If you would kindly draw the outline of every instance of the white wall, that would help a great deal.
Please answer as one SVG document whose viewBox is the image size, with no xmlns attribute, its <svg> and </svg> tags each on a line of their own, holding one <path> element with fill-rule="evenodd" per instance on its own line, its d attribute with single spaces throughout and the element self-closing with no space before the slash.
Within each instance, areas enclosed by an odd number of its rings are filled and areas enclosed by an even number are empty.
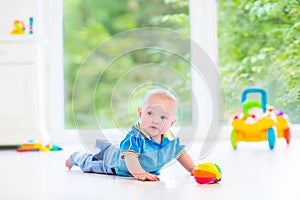
<svg viewBox="0 0 300 200">
<path fill-rule="evenodd" d="M 2 0 L 0 3 L 0 17 L 1 21 L 0 32 L 0 36 L 1 38 L 10 36 L 10 32 L 14 27 L 14 21 L 17 20 L 23 21 L 26 26 L 28 27 L 29 23 L 29 18 L 32 17 L 34 18 L 34 28 L 35 32 L 38 32 L 39 28 L 38 26 L 39 22 L 39 18 L 38 5 L 36 0 L 14 0 L 6 1 Z M 27 29 L 26 32 L 27 34 Z"/>
</svg>

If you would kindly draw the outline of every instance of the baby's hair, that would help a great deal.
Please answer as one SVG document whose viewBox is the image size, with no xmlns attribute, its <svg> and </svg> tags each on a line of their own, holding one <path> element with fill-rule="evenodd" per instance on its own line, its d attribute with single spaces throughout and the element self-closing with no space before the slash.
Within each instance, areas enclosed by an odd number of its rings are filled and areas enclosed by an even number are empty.
<svg viewBox="0 0 300 200">
<path fill-rule="evenodd" d="M 143 103 L 143 107 L 145 104 L 151 96 L 156 95 L 158 95 L 162 97 L 166 97 L 170 99 L 174 100 L 175 103 L 178 104 L 177 99 L 170 91 L 162 89 L 155 89 L 150 91 L 145 95 Z"/>
</svg>

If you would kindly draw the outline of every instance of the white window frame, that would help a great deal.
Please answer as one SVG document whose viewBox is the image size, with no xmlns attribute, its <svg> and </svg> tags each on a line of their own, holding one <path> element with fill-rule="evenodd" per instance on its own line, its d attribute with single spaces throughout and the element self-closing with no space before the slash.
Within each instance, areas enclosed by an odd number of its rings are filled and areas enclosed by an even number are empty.
<svg viewBox="0 0 300 200">
<path fill-rule="evenodd" d="M 193 124 L 197 124 L 197 127 L 201 127 L 198 131 L 197 135 L 199 139 L 204 139 L 210 131 L 212 131 L 211 127 L 217 127 L 221 125 L 217 125 L 215 120 L 212 120 L 210 113 L 215 112 L 214 107 L 219 107 L 214 105 L 218 104 L 218 99 L 211 96 L 210 90 L 217 91 L 217 81 L 219 77 L 214 73 L 209 73 L 210 69 L 205 67 L 206 63 L 202 63 L 201 59 L 199 63 L 195 61 L 199 53 L 199 49 L 195 49 L 191 48 L 191 58 L 192 64 L 200 64 L 202 66 L 192 67 L 192 89 L 196 99 L 193 99 L 193 111 L 198 111 L 197 113 L 193 112 Z M 218 62 L 218 55 L 217 32 L 217 4 L 215 0 L 190 0 L 190 20 L 191 34 L 190 36 L 191 40 L 199 45 L 199 47 L 205 51 L 212 62 L 216 65 Z M 200 77 L 199 75 L 199 71 L 196 72 L 195 68 L 200 69 L 200 73 L 204 76 Z M 210 77 L 203 77 L 208 74 L 210 74 Z M 210 83 L 206 82 L 211 79 Z M 207 86 L 209 83 L 209 89 Z"/>
<path fill-rule="evenodd" d="M 41 34 L 45 39 L 45 59 L 47 67 L 47 73 L 48 81 L 46 86 L 47 90 L 47 109 L 46 114 L 47 122 L 47 129 L 51 140 L 57 140 L 57 138 L 60 138 L 65 131 L 64 119 L 64 80 L 63 48 L 63 1 L 59 0 L 44 0 L 42 7 L 43 15 L 43 33 Z"/>
</svg>

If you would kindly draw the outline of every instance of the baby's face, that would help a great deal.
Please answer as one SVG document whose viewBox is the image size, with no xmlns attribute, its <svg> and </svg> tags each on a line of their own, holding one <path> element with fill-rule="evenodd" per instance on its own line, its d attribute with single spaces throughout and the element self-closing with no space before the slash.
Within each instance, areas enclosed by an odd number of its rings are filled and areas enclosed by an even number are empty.
<svg viewBox="0 0 300 200">
<path fill-rule="evenodd" d="M 149 136 L 154 137 L 160 136 L 161 135 L 165 133 L 176 121 L 177 104 L 174 100 L 166 97 L 162 97 L 157 95 L 152 95 L 148 100 L 142 109 L 139 109 L 140 124 L 141 126 L 142 131 L 146 132 Z"/>
</svg>

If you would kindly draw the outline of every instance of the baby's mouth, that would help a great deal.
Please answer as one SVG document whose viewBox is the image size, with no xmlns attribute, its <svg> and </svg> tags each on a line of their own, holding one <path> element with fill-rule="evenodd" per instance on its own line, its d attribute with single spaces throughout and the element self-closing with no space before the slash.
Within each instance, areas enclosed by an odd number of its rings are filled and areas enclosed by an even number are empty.
<svg viewBox="0 0 300 200">
<path fill-rule="evenodd" d="M 155 129 L 157 128 L 154 126 L 150 126 L 150 128 Z"/>
<path fill-rule="evenodd" d="M 149 128 L 153 130 L 158 130 L 158 127 L 154 126 L 150 126 Z"/>
</svg>

